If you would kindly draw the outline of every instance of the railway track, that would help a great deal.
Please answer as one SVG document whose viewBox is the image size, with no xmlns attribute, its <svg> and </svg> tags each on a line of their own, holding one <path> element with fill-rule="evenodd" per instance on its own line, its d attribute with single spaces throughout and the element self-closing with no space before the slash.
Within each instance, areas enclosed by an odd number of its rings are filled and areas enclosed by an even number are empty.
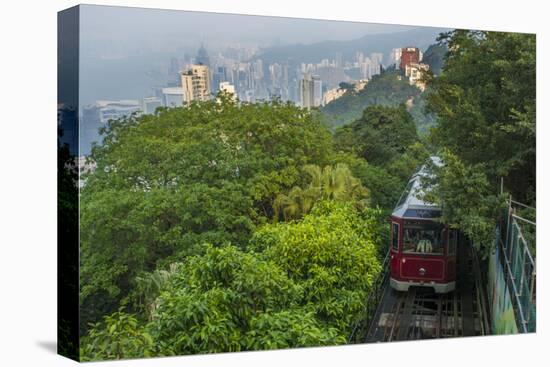
<svg viewBox="0 0 550 367">
<path fill-rule="evenodd" d="M 472 249 L 468 246 L 461 246 L 457 268 L 458 278 L 456 290 L 446 294 L 435 294 L 431 288 L 411 287 L 408 292 L 397 292 L 386 283 L 380 302 L 367 333 L 365 342 L 382 342 L 441 338 L 482 335 L 486 332 L 482 324 L 483 318 L 479 300 L 479 293 L 476 288 L 477 282 L 474 275 L 476 271 L 472 257 Z"/>
</svg>

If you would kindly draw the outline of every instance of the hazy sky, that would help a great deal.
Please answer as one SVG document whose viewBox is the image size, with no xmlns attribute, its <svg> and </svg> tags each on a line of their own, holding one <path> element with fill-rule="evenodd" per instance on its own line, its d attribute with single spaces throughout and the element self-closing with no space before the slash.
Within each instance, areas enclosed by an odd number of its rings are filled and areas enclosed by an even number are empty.
<svg viewBox="0 0 550 367">
<path fill-rule="evenodd" d="M 203 41 L 210 50 L 225 46 L 229 43 L 246 45 L 260 43 L 263 47 L 275 44 L 310 43 L 327 40 L 349 40 L 369 34 L 398 32 L 416 28 L 411 26 L 404 26 L 334 21 L 314 20 L 293 18 L 240 15 L 170 10 L 84 5 L 81 11 L 81 35 L 83 51 L 95 53 L 102 49 L 107 52 L 112 50 L 127 51 L 140 48 L 149 50 L 162 51 L 179 48 L 196 47 Z"/>
<path fill-rule="evenodd" d="M 80 5 L 80 104 L 85 105 L 101 99 L 139 99 L 151 95 L 152 88 L 166 83 L 162 70 L 166 68 L 172 57 L 182 58 L 185 54 L 194 56 L 203 42 L 211 57 L 231 46 L 249 47 L 254 46 L 265 48 L 276 45 L 307 44 L 330 40 L 335 41 L 347 41 L 374 34 L 404 32 L 427 27 L 405 26 L 293 18 L 239 15 L 185 11 L 89 5 Z M 325 57 L 334 57 L 333 52 Z"/>
</svg>

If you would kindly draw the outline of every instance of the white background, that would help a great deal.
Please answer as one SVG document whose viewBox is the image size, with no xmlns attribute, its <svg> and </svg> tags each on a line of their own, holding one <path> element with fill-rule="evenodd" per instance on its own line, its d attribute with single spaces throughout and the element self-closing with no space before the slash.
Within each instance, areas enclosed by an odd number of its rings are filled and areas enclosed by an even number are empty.
<svg viewBox="0 0 550 367">
<path fill-rule="evenodd" d="M 77 364 L 55 354 L 56 326 L 56 12 L 78 3 L 74 1 L 52 0 L 37 1 L 21 0 L 6 0 L 1 3 L 0 26 L 0 243 L 0 366 L 67 366 Z M 545 267 L 548 263 L 548 234 L 543 232 L 548 224 L 548 195 L 541 189 L 546 186 L 549 171 L 544 168 L 549 151 L 548 70 L 550 66 L 549 50 L 548 13 L 544 8 L 544 1 L 480 1 L 460 0 L 451 2 L 426 0 L 340 0 L 327 2 L 306 0 L 200 0 L 114 1 L 95 1 L 94 3 L 190 10 L 403 24 L 485 29 L 537 33 L 538 189 L 538 331 L 536 335 L 490 337 L 307 349 L 271 352 L 256 352 L 99 363 L 108 366 L 335 366 L 359 365 L 454 366 L 528 366 L 549 365 L 548 314 L 546 307 L 549 292 Z"/>
</svg>

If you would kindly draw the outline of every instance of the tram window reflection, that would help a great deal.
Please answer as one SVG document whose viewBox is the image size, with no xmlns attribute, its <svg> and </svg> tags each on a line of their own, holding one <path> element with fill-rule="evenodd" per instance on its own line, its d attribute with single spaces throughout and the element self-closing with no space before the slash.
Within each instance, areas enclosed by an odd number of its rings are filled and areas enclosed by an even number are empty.
<svg viewBox="0 0 550 367">
<path fill-rule="evenodd" d="M 405 225 L 403 233 L 403 253 L 435 254 L 443 254 L 444 250 L 442 238 L 444 229 L 441 227 L 427 227 L 415 225 Z"/>
</svg>

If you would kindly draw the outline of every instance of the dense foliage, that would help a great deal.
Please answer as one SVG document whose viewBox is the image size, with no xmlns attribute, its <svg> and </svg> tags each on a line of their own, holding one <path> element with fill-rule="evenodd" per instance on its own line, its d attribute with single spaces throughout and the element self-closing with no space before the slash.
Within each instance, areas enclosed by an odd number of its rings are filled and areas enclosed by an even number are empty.
<svg viewBox="0 0 550 367">
<path fill-rule="evenodd" d="M 348 152 L 336 152 L 330 134 L 315 114 L 278 101 L 252 104 L 236 103 L 221 95 L 219 101 L 195 103 L 183 108 L 161 109 L 154 115 L 137 116 L 110 122 L 104 131 L 104 145 L 94 147 L 91 158 L 98 168 L 83 177 L 85 184 L 81 191 L 81 332 L 85 335 L 81 352 L 84 359 L 131 358 L 140 355 L 158 355 L 336 344 L 345 342 L 354 314 L 362 307 L 371 283 L 380 270 L 378 255 L 383 242 L 380 236 L 380 212 L 368 208 L 368 190 L 357 175 L 368 166 L 365 160 Z M 304 255 L 317 251 L 332 262 L 311 262 L 306 278 L 296 278 L 274 252 L 291 244 L 284 252 L 302 264 L 313 260 Z M 289 215 L 290 199 L 299 189 L 310 202 L 298 215 Z M 275 242 L 277 233 L 308 233 L 307 238 L 289 237 L 267 249 L 267 232 Z M 300 221 L 270 225 L 266 223 L 292 219 Z"/>
<path fill-rule="evenodd" d="M 278 263 L 291 278 L 303 287 L 305 300 L 310 307 L 323 322 L 336 328 L 342 332 L 348 327 L 353 317 L 362 307 L 366 294 L 374 279 L 381 269 L 376 255 L 380 245 L 379 228 L 380 212 L 372 209 L 358 211 L 349 203 L 340 203 L 332 201 L 322 201 L 315 206 L 312 212 L 304 217 L 302 221 L 269 225 L 265 226 L 255 233 L 251 243 L 251 248 Z"/>
<path fill-rule="evenodd" d="M 376 105 L 367 107 L 363 112 L 362 117 L 349 124 L 337 129 L 334 136 L 335 145 L 338 150 L 349 153 L 354 156 L 363 158 L 363 162 L 351 162 L 352 171 L 370 191 L 371 203 L 387 210 L 392 209 L 410 176 L 427 158 L 429 154 L 425 146 L 421 143 L 414 123 L 411 116 L 407 111 L 404 105 L 393 107 Z"/>
<path fill-rule="evenodd" d="M 158 294 L 152 305 L 152 317 L 140 322 L 133 316 L 121 311 L 105 317 L 103 322 L 95 324 L 85 339 L 85 346 L 82 351 L 84 359 L 129 358 L 141 355 L 169 355 L 341 344 L 345 342 L 353 319 L 362 308 L 364 300 L 374 279 L 381 270 L 378 258 L 380 213 L 371 209 L 357 210 L 352 204 L 321 200 L 301 222 L 282 223 L 262 226 L 253 237 L 247 252 L 230 245 L 215 247 L 206 244 L 204 254 L 187 257 L 184 262 L 172 267 L 169 276 L 163 278 Z"/>
<path fill-rule="evenodd" d="M 79 274 L 78 259 L 78 248 L 74 246 L 78 241 L 78 169 L 75 163 L 75 157 L 70 153 L 69 146 L 61 142 L 63 131 L 59 127 L 57 150 L 57 203 L 58 209 L 57 216 L 58 251 L 57 255 L 58 267 L 58 279 L 57 283 L 58 289 L 58 352 L 73 359 L 78 356 L 78 326 L 73 321 L 78 318 L 78 278 Z"/>
<path fill-rule="evenodd" d="M 444 215 L 450 223 L 460 224 L 461 229 L 469 233 L 484 247 L 490 246 L 489 239 L 497 217 L 492 208 L 501 200 L 497 196 L 502 177 L 505 189 L 516 199 L 534 206 L 536 177 L 535 160 L 535 81 L 535 35 L 525 34 L 455 30 L 441 35 L 440 39 L 449 49 L 445 59 L 445 67 L 440 77 L 431 80 L 430 87 L 432 91 L 428 97 L 428 108 L 438 115 L 438 124 L 432 134 L 432 140 L 440 147 L 447 149 L 445 156 L 448 162 L 441 175 L 439 200 L 445 208 Z M 458 203 L 462 209 L 457 210 Z"/>
<path fill-rule="evenodd" d="M 135 316 L 131 315 L 120 310 L 112 314 L 105 316 L 103 324 L 99 323 L 95 324 L 87 337 L 83 338 L 81 353 L 81 361 L 87 361 L 110 359 L 118 359 L 139 358 L 151 356 L 154 349 L 153 340 L 150 336 L 139 323 Z"/>
<path fill-rule="evenodd" d="M 96 322 L 101 314 L 116 310 L 120 301 L 124 299 L 135 284 L 136 275 L 190 255 L 201 253 L 201 244 L 206 242 L 216 245 L 231 243 L 244 246 L 256 226 L 271 219 L 273 199 L 280 193 L 302 183 L 302 166 L 309 164 L 327 165 L 332 151 L 331 134 L 311 115 L 296 107 L 278 102 L 238 105 L 226 98 L 223 103 L 211 102 L 192 105 L 186 108 L 159 110 L 157 114 L 111 121 L 105 132 L 104 145 L 93 149 L 92 158 L 98 168 L 86 178 L 86 185 L 81 192 L 80 212 L 81 238 L 81 277 L 82 331 L 90 321 Z"/>
<path fill-rule="evenodd" d="M 318 111 L 309 111 L 278 101 L 247 104 L 219 95 L 215 101 L 192 103 L 182 108 L 159 109 L 155 114 L 131 117 L 110 122 L 103 131 L 104 145 L 94 147 L 90 158 L 98 168 L 83 176 L 80 203 L 80 284 L 81 358 L 91 360 L 344 344 L 371 291 L 374 282 L 381 270 L 381 259 L 388 247 L 386 215 L 393 207 L 411 174 L 433 154 L 440 155 L 445 165 L 431 168 L 437 172 L 426 198 L 442 206 L 444 222 L 466 233 L 486 252 L 502 202 L 497 190 L 501 176 L 506 190 L 529 204 L 535 205 L 535 155 L 534 35 L 457 31 L 441 35 L 441 45 L 430 47 L 425 56 L 436 68 L 443 51 L 448 49 L 441 75 L 427 74 L 428 89 L 423 93 L 393 70 L 374 77 L 360 93 L 343 84 L 347 94 Z M 322 120 L 326 118 L 334 129 L 333 135 Z M 63 184 L 75 178 L 60 176 Z"/>
<path fill-rule="evenodd" d="M 455 155 L 446 149 L 441 152 L 441 157 L 446 164 L 442 167 L 431 167 L 436 175 L 431 184 L 433 190 L 426 195 L 429 201 L 437 202 L 442 209 L 442 221 L 454 228 L 458 228 L 466 235 L 473 240 L 479 251 L 485 256 L 490 249 L 489 245 L 493 242 L 496 220 L 502 212 L 504 202 L 495 193 L 494 188 L 489 182 L 483 171 L 483 164 L 466 165 Z"/>
<path fill-rule="evenodd" d="M 371 163 L 378 165 L 392 161 L 399 155 L 405 153 L 407 147 L 417 141 L 418 137 L 414 123 L 411 116 L 406 110 L 404 104 L 397 107 L 390 107 L 377 105 L 368 107 L 363 111 L 362 117 L 336 131 L 336 141 L 340 149 L 350 149 Z"/>
<path fill-rule="evenodd" d="M 354 203 L 359 207 L 365 207 L 367 203 L 369 192 L 362 184 L 360 180 L 354 177 L 348 166 L 344 163 L 339 163 L 335 167 L 328 165 L 322 168 L 316 165 L 307 165 L 302 169 L 309 175 L 310 181 L 305 189 L 298 186 L 293 187 L 288 194 L 281 193 L 276 198 L 274 202 L 274 220 L 277 221 L 281 215 L 286 220 L 295 219 L 299 218 L 310 211 L 315 203 L 320 200 L 334 200 Z"/>
</svg>

